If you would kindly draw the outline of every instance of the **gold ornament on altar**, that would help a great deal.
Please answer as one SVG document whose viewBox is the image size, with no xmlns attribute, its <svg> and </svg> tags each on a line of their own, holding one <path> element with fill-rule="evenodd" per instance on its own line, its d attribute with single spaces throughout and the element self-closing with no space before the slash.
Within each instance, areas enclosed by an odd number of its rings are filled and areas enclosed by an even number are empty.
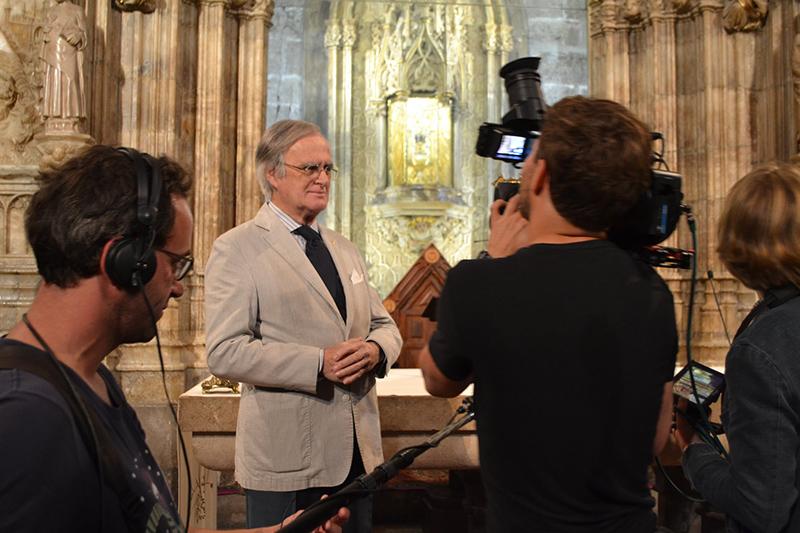
<svg viewBox="0 0 800 533">
<path fill-rule="evenodd" d="M 226 378 L 222 378 L 212 375 L 211 375 L 200 384 L 204 394 L 223 393 L 229 393 L 240 394 L 239 383 Z"/>
</svg>

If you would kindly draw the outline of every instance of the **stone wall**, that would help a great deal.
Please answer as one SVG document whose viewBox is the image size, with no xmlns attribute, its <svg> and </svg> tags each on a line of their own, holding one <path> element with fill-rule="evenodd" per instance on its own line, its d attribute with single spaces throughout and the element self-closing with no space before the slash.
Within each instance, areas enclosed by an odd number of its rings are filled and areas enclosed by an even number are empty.
<svg viewBox="0 0 800 533">
<path fill-rule="evenodd" d="M 797 42 L 795 22 L 799 9 L 796 1 L 746 2 L 714 0 L 666 0 L 654 1 L 592 0 L 589 7 L 590 35 L 591 94 L 623 102 L 652 126 L 666 135 L 665 156 L 670 165 L 684 176 L 684 195 L 697 217 L 697 242 L 699 281 L 692 342 L 697 358 L 720 365 L 728 348 L 720 314 L 734 331 L 756 297 L 722 268 L 716 254 L 716 225 L 726 193 L 735 181 L 760 163 L 773 160 L 789 160 L 796 152 L 797 127 L 800 110 L 797 93 L 793 96 L 793 83 L 799 83 L 800 70 L 793 77 L 792 51 Z M 686 329 L 689 288 L 688 273 L 668 271 L 663 273 L 672 288 L 682 331 Z M 683 223 L 669 244 L 693 248 L 687 226 Z M 714 288 L 720 296 L 721 314 L 714 301 Z M 716 285 L 709 282 L 707 271 L 713 271 Z M 799 70 L 800 55 L 793 66 Z"/>
</svg>

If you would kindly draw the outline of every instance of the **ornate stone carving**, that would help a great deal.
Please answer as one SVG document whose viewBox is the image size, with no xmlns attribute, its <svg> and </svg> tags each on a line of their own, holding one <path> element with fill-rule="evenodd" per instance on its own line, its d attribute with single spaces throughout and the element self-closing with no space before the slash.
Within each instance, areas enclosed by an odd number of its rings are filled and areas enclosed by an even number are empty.
<svg viewBox="0 0 800 533">
<path fill-rule="evenodd" d="M 120 10 L 126 12 L 130 12 L 139 11 L 145 13 L 151 13 L 155 11 L 156 7 L 156 0 L 114 0 L 114 6 Z"/>
<path fill-rule="evenodd" d="M 674 9 L 677 14 L 685 14 L 689 12 L 693 9 L 693 0 L 672 0 L 672 4 Z"/>
<path fill-rule="evenodd" d="M 512 33 L 502 1 L 492 2 L 492 7 L 455 0 L 436 2 L 398 0 L 377 3 L 342 0 L 332 2 L 325 40 L 334 68 L 329 70 L 329 134 L 336 139 L 337 160 L 352 161 L 349 186 L 341 185 L 327 215 L 330 222 L 364 248 L 371 278 L 381 294 L 387 294 L 425 246 L 433 241 L 450 261 L 472 256 L 475 242 L 485 238 L 489 189 L 485 163 L 470 156 L 474 151 L 474 132 L 490 113 L 486 76 L 496 77 L 502 55 L 514 48 Z M 351 50 L 343 42 L 344 26 L 351 20 L 360 40 Z M 497 64 L 486 64 L 487 53 L 481 50 L 489 35 Z M 369 112 L 359 113 L 345 108 L 344 102 L 364 102 Z M 430 126 L 413 129 L 423 115 Z M 396 179 L 395 168 L 405 168 L 404 179 Z M 450 162 L 449 168 L 442 168 L 441 162 Z M 434 136 L 443 142 L 437 145 Z"/>
<path fill-rule="evenodd" d="M 373 219 L 376 227 L 368 234 L 368 260 L 371 264 L 370 280 L 380 294 L 388 294 L 414 262 L 425 250 L 430 243 L 435 243 L 442 253 L 454 263 L 471 255 L 471 233 L 467 216 L 439 216 L 419 215 L 417 216 L 402 216 Z"/>
<path fill-rule="evenodd" d="M 42 114 L 45 118 L 45 132 L 80 132 L 86 115 L 83 63 L 83 52 L 87 43 L 86 21 L 83 11 L 80 7 L 65 0 L 57 0 L 57 4 L 48 11 L 43 33 L 42 59 L 45 64 L 44 82 L 42 104 Z"/>
<path fill-rule="evenodd" d="M 244 0 L 243 2 L 240 0 L 240 4 L 230 6 L 235 9 L 231 12 L 238 17 L 244 19 L 263 19 L 270 27 L 275 7 L 274 0 Z"/>
<path fill-rule="evenodd" d="M 723 24 L 725 29 L 728 33 L 755 31 L 763 27 L 765 23 L 768 13 L 768 4 L 767 0 L 730 0 L 723 10 Z"/>
<path fill-rule="evenodd" d="M 497 28 L 497 24 L 490 22 L 484 26 L 485 30 L 486 38 L 483 44 L 483 49 L 488 52 L 493 53 L 498 51 L 499 47 L 499 38 Z"/>
<path fill-rule="evenodd" d="M 0 140 L 0 144 L 10 143 L 17 152 L 21 152 L 34 135 L 39 121 L 35 108 L 36 101 L 35 90 L 30 78 L 25 72 L 19 57 L 8 48 L 0 53 Z M 0 42 L 5 41 L 4 36 L 0 32 Z"/>
<path fill-rule="evenodd" d="M 590 31 L 591 35 L 595 35 L 612 31 L 626 30 L 631 26 L 626 17 L 627 11 L 635 11 L 639 8 L 636 5 L 628 6 L 629 0 L 590 0 L 589 5 L 589 17 Z"/>
<path fill-rule="evenodd" d="M 624 17 L 627 22 L 633 25 L 639 24 L 644 21 L 646 17 L 645 12 L 645 7 L 640 0 L 625 0 Z"/>
<path fill-rule="evenodd" d="M 341 27 L 337 24 L 330 24 L 327 29 L 324 38 L 325 47 L 328 48 L 336 47 L 340 46 L 342 37 L 341 32 Z"/>
<path fill-rule="evenodd" d="M 499 26 L 500 42 L 500 50 L 503 52 L 508 53 L 512 51 L 514 46 L 513 37 L 513 26 L 504 24 Z"/>
<path fill-rule="evenodd" d="M 357 36 L 356 28 L 355 24 L 353 20 L 347 20 L 342 24 L 341 41 L 342 46 L 346 48 L 352 48 L 355 44 Z"/>
</svg>

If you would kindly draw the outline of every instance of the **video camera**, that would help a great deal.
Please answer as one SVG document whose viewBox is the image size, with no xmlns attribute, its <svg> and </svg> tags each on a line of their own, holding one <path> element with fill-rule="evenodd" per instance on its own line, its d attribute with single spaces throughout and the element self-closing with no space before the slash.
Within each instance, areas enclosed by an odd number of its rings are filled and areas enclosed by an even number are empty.
<svg viewBox="0 0 800 533">
<path fill-rule="evenodd" d="M 660 169 L 653 169 L 651 186 L 618 226 L 609 229 L 609 239 L 624 248 L 630 250 L 641 259 L 654 266 L 689 269 L 694 252 L 657 246 L 673 233 L 681 214 L 689 209 L 682 204 L 683 195 L 681 191 L 682 178 L 679 174 Z M 502 124 L 485 123 L 480 126 L 476 146 L 477 155 L 513 164 L 517 168 L 526 159 L 540 134 L 546 111 L 538 70 L 540 57 L 525 57 L 510 62 L 501 68 L 500 75 L 504 80 L 509 100 L 510 110 L 502 117 Z M 500 178 L 495 182 L 494 199 L 508 200 L 519 191 L 519 179 Z M 664 164 L 662 153 L 654 152 L 654 163 Z M 653 132 L 653 140 L 664 139 L 661 134 Z"/>
</svg>

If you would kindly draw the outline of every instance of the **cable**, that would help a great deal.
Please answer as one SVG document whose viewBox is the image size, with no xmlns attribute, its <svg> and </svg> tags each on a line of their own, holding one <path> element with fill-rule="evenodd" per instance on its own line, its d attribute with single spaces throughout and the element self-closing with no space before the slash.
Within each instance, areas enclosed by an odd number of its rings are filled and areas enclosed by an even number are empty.
<svg viewBox="0 0 800 533">
<path fill-rule="evenodd" d="M 695 428 L 701 439 L 713 446 L 723 457 L 728 458 L 727 451 L 713 432 L 705 430 L 711 426 L 704 408 L 702 408 L 702 402 L 699 395 L 694 374 L 693 359 L 691 351 L 691 338 L 693 317 L 697 278 L 697 253 L 692 258 L 689 303 L 687 314 L 686 347 L 687 365 L 690 367 L 688 371 L 692 388 L 692 393 L 694 397 L 694 403 L 699 406 L 698 411 L 700 414 L 702 428 Z M 684 204 L 682 207 L 687 216 L 687 222 L 691 236 L 693 249 L 697 252 L 697 242 L 696 222 L 690 207 Z"/>
<path fill-rule="evenodd" d="M 707 275 L 712 292 L 721 321 L 729 346 L 732 344 L 731 338 L 729 332 L 724 315 L 722 311 L 720 303 L 715 286 L 714 279 L 714 275 L 712 270 L 708 270 Z"/>
<path fill-rule="evenodd" d="M 95 448 L 96 464 L 99 480 L 99 490 L 100 496 L 99 503 L 100 523 L 102 528 L 104 528 L 105 519 L 104 504 L 104 496 L 105 476 L 101 456 L 101 448 L 97 431 L 82 396 L 78 391 L 65 369 L 56 357 L 54 352 L 31 323 L 27 317 L 27 313 L 23 313 L 22 320 L 25 325 L 31 333 L 41 345 L 66 382 L 88 425 Z"/>
<path fill-rule="evenodd" d="M 663 465 L 658 457 L 656 457 L 655 461 L 660 471 L 671 487 L 680 495 L 684 498 L 692 502 L 697 503 L 706 503 L 706 501 L 700 498 L 696 498 L 688 494 L 678 487 L 674 482 L 666 471 Z"/>
<path fill-rule="evenodd" d="M 143 287 L 141 293 L 146 304 L 154 331 L 162 378 L 163 389 L 174 421 L 176 426 L 186 471 L 188 490 L 187 501 L 186 522 L 185 531 L 188 533 L 189 523 L 190 525 L 192 491 L 191 474 L 189 467 L 188 456 L 185 444 L 177 417 L 169 395 L 166 383 L 165 370 L 159 334 L 157 324 L 157 319 Z"/>
</svg>

